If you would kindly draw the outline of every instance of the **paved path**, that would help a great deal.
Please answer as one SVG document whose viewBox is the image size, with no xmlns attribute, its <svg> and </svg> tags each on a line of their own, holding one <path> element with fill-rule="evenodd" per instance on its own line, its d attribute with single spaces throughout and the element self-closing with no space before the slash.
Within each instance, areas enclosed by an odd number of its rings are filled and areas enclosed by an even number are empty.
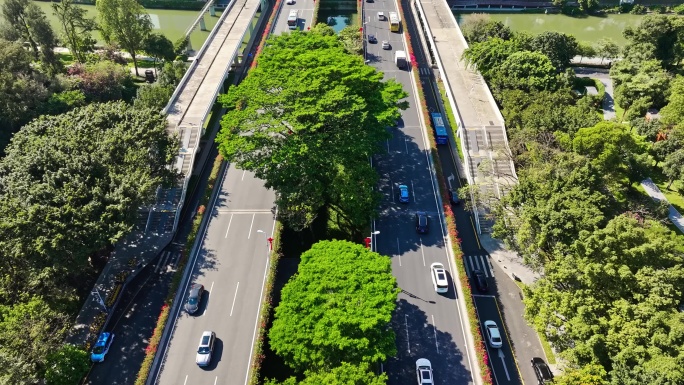
<svg viewBox="0 0 684 385">
<path fill-rule="evenodd" d="M 667 198 L 663 194 L 655 183 L 649 178 L 648 178 L 641 182 L 642 187 L 644 188 L 648 195 L 652 197 L 655 201 L 663 201 L 668 202 Z M 669 218 L 678 229 L 684 233 L 684 217 L 671 205 L 669 205 Z"/>
<path fill-rule="evenodd" d="M 610 120 L 616 117 L 613 94 L 614 94 L 612 81 L 609 75 L 609 69 L 603 69 L 583 67 L 574 67 L 575 72 L 578 77 L 594 78 L 600 80 L 605 88 L 605 94 L 602 103 L 602 107 L 604 116 L 604 120 Z"/>
</svg>

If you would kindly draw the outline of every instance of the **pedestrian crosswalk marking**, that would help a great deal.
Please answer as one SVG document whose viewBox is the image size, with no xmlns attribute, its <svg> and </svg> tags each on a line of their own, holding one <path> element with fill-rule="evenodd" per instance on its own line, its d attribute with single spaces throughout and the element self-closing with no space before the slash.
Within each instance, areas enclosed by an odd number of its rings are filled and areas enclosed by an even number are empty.
<svg viewBox="0 0 684 385">
<path fill-rule="evenodd" d="M 465 258 L 464 263 L 466 267 L 468 276 L 470 276 L 473 270 L 479 270 L 483 272 L 485 276 L 489 278 L 493 277 L 493 268 L 489 259 L 489 255 L 468 255 L 463 257 Z"/>
</svg>

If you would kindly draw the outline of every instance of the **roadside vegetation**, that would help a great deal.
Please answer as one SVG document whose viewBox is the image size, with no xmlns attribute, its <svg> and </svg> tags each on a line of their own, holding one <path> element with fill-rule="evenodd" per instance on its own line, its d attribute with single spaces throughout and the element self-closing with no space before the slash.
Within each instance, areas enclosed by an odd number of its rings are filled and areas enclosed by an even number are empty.
<svg viewBox="0 0 684 385">
<path fill-rule="evenodd" d="M 379 203 L 380 196 L 372 191 L 379 178 L 370 164 L 369 157 L 384 150 L 379 144 L 388 136 L 385 127 L 393 125 L 405 103 L 399 101 L 407 95 L 396 81 L 383 82 L 381 73 L 364 64 L 359 52 L 359 33 L 351 30 L 339 36 L 328 26 L 320 24 L 306 32 L 296 32 L 268 38 L 247 77 L 218 100 L 227 108 L 217 140 L 220 153 L 240 168 L 252 171 L 276 192 L 279 220 L 283 222 L 286 233 L 292 237 L 325 239 L 334 233 L 336 238 L 349 241 L 321 241 L 292 255 L 286 239 L 282 249 L 283 257 L 301 257 L 299 272 L 283 289 L 281 300 L 272 317 L 273 325 L 259 340 L 257 348 L 261 351 L 265 342 L 292 370 L 296 377 L 267 379 L 265 383 L 341 384 L 345 383 L 384 384 L 387 376 L 376 376 L 378 363 L 395 354 L 394 335 L 388 325 L 396 302 L 397 290 L 388 259 L 350 241 L 360 241 Z M 261 382 L 266 374 L 256 372 L 252 382 Z M 327 306 L 305 300 L 319 297 Z"/>
<path fill-rule="evenodd" d="M 680 331 L 684 318 L 680 310 L 684 285 L 684 245 L 681 237 L 668 227 L 667 206 L 655 203 L 638 190 L 638 183 L 653 174 L 663 175 L 668 188 L 680 188 L 684 175 L 684 121 L 683 82 L 677 73 L 681 70 L 684 22 L 671 16 L 646 15 L 641 25 L 624 33 L 629 43 L 611 69 L 616 102 L 626 111 L 614 121 L 601 121 L 597 112 L 600 100 L 587 96 L 575 96 L 571 91 L 577 82 L 568 64 L 581 47 L 572 36 L 549 32 L 535 36 L 512 32 L 503 25 L 481 17 L 464 25 L 464 33 L 471 43 L 463 58 L 471 65 L 477 66 L 490 85 L 506 121 L 511 149 L 510 155 L 516 166 L 519 182 L 502 201 L 481 194 L 475 186 L 468 187 L 478 198 L 497 208 L 494 235 L 518 252 L 527 264 L 543 275 L 534 285 L 524 288 L 527 321 L 552 344 L 565 363 L 565 373 L 555 382 L 565 385 L 671 384 L 684 382 L 684 371 L 680 366 L 684 340 Z M 644 119 L 648 108 L 662 108 L 660 121 Z"/>
<path fill-rule="evenodd" d="M 371 155 L 382 151 L 381 143 L 389 136 L 385 127 L 393 125 L 405 103 L 399 101 L 407 95 L 400 84 L 392 80 L 383 83 L 381 73 L 364 64 L 361 57 L 349 53 L 330 27 L 320 24 L 308 32 L 296 32 L 270 38 L 258 59 L 258 64 L 241 83 L 219 99 L 227 110 L 217 140 L 221 154 L 240 168 L 254 172 L 267 186 L 275 190 L 280 219 L 290 228 L 299 231 L 309 228 L 322 210 L 338 220 L 338 225 L 351 239 L 358 238 L 369 222 L 379 203 L 379 193 L 372 191 L 379 177 L 368 160 Z"/>
<path fill-rule="evenodd" d="M 176 175 L 168 168 L 177 152 L 178 141 L 167 134 L 165 117 L 159 113 L 185 70 L 184 62 L 172 62 L 178 53 L 165 37 L 152 33 L 137 5 L 117 0 L 102 0 L 103 6 L 109 4 L 111 14 L 128 15 L 127 27 L 116 32 L 106 11 L 99 21 L 88 19 L 83 11 L 70 0 L 54 3 L 52 8 L 60 23 L 60 31 L 53 30 L 39 7 L 29 0 L 5 0 L 1 6 L 0 51 L 0 228 L 0 361 L 0 384 L 45 383 L 49 385 L 78 383 L 89 368 L 88 346 L 63 345 L 75 317 L 109 255 L 112 245 L 130 232 L 137 220 L 138 208 L 153 201 L 158 186 L 176 183 Z M 157 83 L 147 85 L 131 74 L 116 45 L 126 46 L 129 29 L 139 24 L 141 46 L 133 48 L 155 58 L 154 66 L 163 67 Z M 99 28 L 109 32 L 109 45 L 96 51 L 91 32 Z M 98 317 L 90 327 L 91 336 L 97 337 L 105 317 Z M 55 47 L 69 47 L 69 55 L 57 55 Z M 117 289 L 103 300 L 109 305 L 119 293 Z"/>
</svg>

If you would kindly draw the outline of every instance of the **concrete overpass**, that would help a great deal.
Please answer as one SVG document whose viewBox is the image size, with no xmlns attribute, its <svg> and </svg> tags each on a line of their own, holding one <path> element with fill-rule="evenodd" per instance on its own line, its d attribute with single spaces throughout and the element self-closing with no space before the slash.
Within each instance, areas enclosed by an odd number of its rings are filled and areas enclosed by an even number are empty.
<svg viewBox="0 0 684 385">
<path fill-rule="evenodd" d="M 225 83 L 230 73 L 240 69 L 243 55 L 248 53 L 254 42 L 255 36 L 254 32 L 262 23 L 263 15 L 255 25 L 253 21 L 257 12 L 268 8 L 267 0 L 231 0 L 223 12 L 219 20 L 204 44 L 196 55 L 163 111 L 167 116 L 169 134 L 177 136 L 180 141 L 180 148 L 173 167 L 182 175 L 182 182 L 176 187 L 158 189 L 156 202 L 142 211 L 140 226 L 146 234 L 157 234 L 162 235 L 175 233 L 195 161 L 200 150 L 200 140 L 205 132 L 205 125 L 219 93 L 224 91 Z M 243 47 L 243 42 L 249 32 L 249 40 L 247 45 Z M 199 17 L 203 17 L 204 10 Z"/>
<path fill-rule="evenodd" d="M 470 184 L 478 186 L 478 192 L 470 197 L 473 203 L 478 233 L 490 232 L 493 223 L 491 211 L 494 204 L 518 181 L 510 153 L 504 119 L 487 84 L 476 69 L 467 67 L 461 59 L 463 52 L 468 45 L 446 0 L 411 0 L 411 9 L 421 26 L 423 34 L 422 41 L 430 55 L 430 59 L 437 75 L 445 85 L 449 105 L 454 112 L 458 126 L 457 131 L 463 152 L 465 165 L 465 176 Z"/>
</svg>

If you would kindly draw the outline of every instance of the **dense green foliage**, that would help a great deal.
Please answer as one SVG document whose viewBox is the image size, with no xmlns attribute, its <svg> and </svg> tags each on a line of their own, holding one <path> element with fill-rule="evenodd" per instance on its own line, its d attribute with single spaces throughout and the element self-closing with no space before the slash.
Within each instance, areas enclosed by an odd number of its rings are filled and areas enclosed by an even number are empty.
<svg viewBox="0 0 684 385">
<path fill-rule="evenodd" d="M 143 49 L 145 41 L 152 31 L 153 25 L 149 15 L 141 4 L 135 0 L 99 0 L 96 4 L 100 20 L 100 31 L 104 39 L 108 43 L 118 43 L 124 50 L 130 54 L 134 64 L 136 75 L 138 75 L 137 56 L 137 52 Z"/>
<path fill-rule="evenodd" d="M 66 344 L 51 354 L 47 357 L 45 378 L 47 385 L 72 385 L 78 383 L 86 374 L 89 370 L 91 365 L 88 352 L 72 345 Z"/>
<path fill-rule="evenodd" d="M 385 385 L 387 382 L 387 374 L 384 373 L 378 376 L 371 372 L 367 365 L 352 365 L 345 362 L 340 366 L 328 371 L 313 372 L 309 371 L 305 372 L 305 377 L 303 381 L 299 382 L 292 376 L 285 381 L 280 383 L 274 380 L 267 380 L 264 385 L 318 385 L 322 384 L 331 385 Z"/>
<path fill-rule="evenodd" d="M 684 81 L 678 78 L 671 82 L 671 70 L 677 70 L 683 54 L 684 22 L 667 16 L 647 16 L 641 25 L 624 32 L 629 41 L 622 59 L 611 67 L 616 103 L 628 110 L 623 118 L 630 119 L 630 125 L 601 121 L 597 112 L 597 98 L 573 96 L 570 87 L 579 83 L 570 69 L 563 74 L 549 71 L 549 66 L 562 69 L 575 40 L 554 34 L 531 36 L 519 33 L 502 40 L 492 33 L 489 38 L 475 40 L 464 56 L 468 63 L 477 65 L 491 85 L 507 124 L 512 158 L 516 166 L 518 183 L 496 206 L 494 234 L 522 256 L 527 264 L 542 273 L 542 277 L 525 291 L 526 317 L 539 333 L 543 333 L 568 364 L 556 382 L 563 385 L 677 384 L 684 382 L 681 358 L 684 354 L 684 317 L 679 309 L 684 291 L 684 246 L 665 224 L 668 208 L 642 196 L 633 186 L 654 172 L 653 165 L 661 164 L 663 173 L 671 182 L 684 179 Z M 611 41 L 601 41 L 593 48 L 601 58 L 615 58 L 618 51 Z M 662 107 L 663 122 L 643 119 L 648 108 Z M 589 48 L 578 46 L 581 52 L 588 52 Z"/>
<path fill-rule="evenodd" d="M 349 54 L 336 36 L 316 28 L 310 32 L 296 32 L 270 38 L 259 59 L 258 65 L 239 86 L 231 88 L 220 100 L 228 110 L 222 121 L 222 129 L 217 139 L 221 155 L 241 168 L 252 171 L 275 191 L 280 217 L 292 228 L 301 229 L 310 225 L 321 209 L 331 210 L 343 222 L 342 226 L 349 234 L 356 235 L 362 230 L 377 207 L 379 195 L 372 192 L 378 177 L 369 162 L 369 156 L 382 150 L 381 144 L 388 136 L 385 127 L 393 125 L 399 117 L 399 109 L 406 106 L 398 101 L 406 96 L 400 84 L 392 80 L 384 82 L 382 73 L 364 64 L 362 57 Z"/>
<path fill-rule="evenodd" d="M 298 372 L 320 372 L 315 378 L 327 378 L 325 373 L 346 363 L 364 366 L 379 363 L 396 354 L 394 334 L 389 324 L 399 290 L 393 277 L 389 258 L 370 251 L 361 245 L 345 241 L 322 241 L 313 245 L 311 249 L 302 254 L 297 274 L 283 288 L 281 301 L 275 311 L 275 319 L 269 333 L 271 347 L 290 366 Z M 358 378 L 359 374 L 347 373 L 352 378 Z M 348 368 L 342 367 L 341 371 L 348 372 Z M 351 382 L 356 383 L 377 383 L 373 382 Z M 312 379 L 309 383 L 317 383 Z"/>
<path fill-rule="evenodd" d="M 93 51 L 96 42 L 91 33 L 96 30 L 98 26 L 94 19 L 88 18 L 86 9 L 75 4 L 74 0 L 61 0 L 63 1 L 53 3 L 52 8 L 60 23 L 62 28 L 61 39 L 68 48 L 76 61 L 83 63 L 86 61 L 86 53 Z"/>
</svg>

